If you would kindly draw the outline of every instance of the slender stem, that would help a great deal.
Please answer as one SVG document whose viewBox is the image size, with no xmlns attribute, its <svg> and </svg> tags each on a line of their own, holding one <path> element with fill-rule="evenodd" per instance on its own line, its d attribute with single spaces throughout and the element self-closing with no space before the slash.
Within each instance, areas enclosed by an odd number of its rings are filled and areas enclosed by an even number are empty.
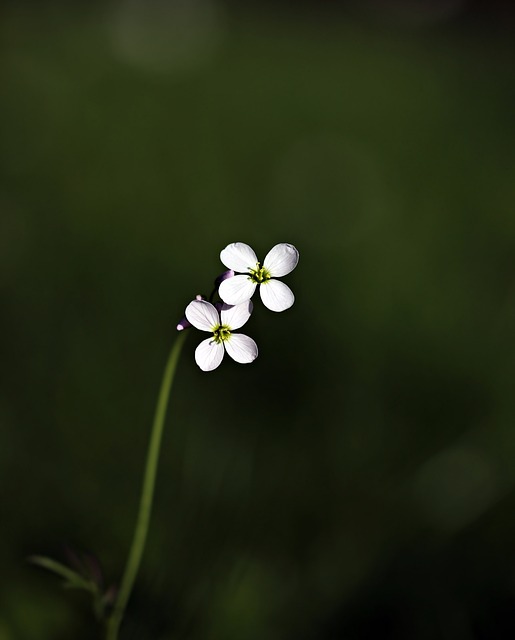
<svg viewBox="0 0 515 640">
<path fill-rule="evenodd" d="M 107 631 L 106 640 L 117 640 L 119 628 L 127 605 L 142 558 L 147 535 L 152 506 L 159 454 L 163 430 L 170 392 L 181 349 L 184 343 L 186 331 L 179 334 L 170 352 L 163 376 L 155 412 L 154 420 L 148 449 L 139 509 L 132 545 L 130 550 L 118 595 L 112 613 L 107 622 Z"/>
</svg>

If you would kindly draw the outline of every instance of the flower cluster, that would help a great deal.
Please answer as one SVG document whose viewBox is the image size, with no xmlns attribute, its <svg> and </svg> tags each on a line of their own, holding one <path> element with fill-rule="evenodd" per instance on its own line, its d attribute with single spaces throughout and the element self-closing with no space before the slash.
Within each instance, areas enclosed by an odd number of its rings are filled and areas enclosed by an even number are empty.
<svg viewBox="0 0 515 640">
<path fill-rule="evenodd" d="M 246 335 L 234 332 L 247 322 L 253 310 L 252 297 L 258 287 L 262 302 L 270 310 L 280 312 L 290 308 L 294 302 L 294 295 L 288 286 L 278 279 L 294 270 L 299 260 L 299 253 L 293 245 L 286 243 L 277 244 L 266 255 L 264 261 L 260 263 L 253 249 L 245 243 L 238 242 L 229 244 L 220 254 L 221 261 L 228 269 L 215 280 L 215 288 L 208 301 L 204 296 L 199 295 L 186 307 L 185 318 L 179 322 L 176 329 L 181 330 L 191 326 L 213 335 L 199 343 L 195 353 L 196 364 L 204 371 L 211 371 L 219 366 L 226 352 L 236 362 L 244 364 L 254 361 L 258 354 L 258 348 L 254 340 Z M 216 302 L 212 300 L 217 291 L 221 301 Z"/>
</svg>

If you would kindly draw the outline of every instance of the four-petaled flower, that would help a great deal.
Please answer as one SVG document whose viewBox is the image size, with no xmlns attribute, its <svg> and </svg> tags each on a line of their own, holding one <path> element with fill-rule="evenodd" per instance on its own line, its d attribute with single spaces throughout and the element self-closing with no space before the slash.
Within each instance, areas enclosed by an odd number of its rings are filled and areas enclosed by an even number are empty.
<svg viewBox="0 0 515 640">
<path fill-rule="evenodd" d="M 230 269 L 241 274 L 224 280 L 219 286 L 219 295 L 224 302 L 230 305 L 237 305 L 250 300 L 257 286 L 260 285 L 260 295 L 263 303 L 268 309 L 278 312 L 286 310 L 294 304 L 294 294 L 287 285 L 275 278 L 287 275 L 296 267 L 299 259 L 299 254 L 296 248 L 288 243 L 281 243 L 274 246 L 267 254 L 262 265 L 251 247 L 245 243 L 237 242 L 229 245 L 221 251 L 220 258 L 223 264 Z"/>
<path fill-rule="evenodd" d="M 232 306 L 225 304 L 221 305 L 220 311 L 212 304 L 203 300 L 194 300 L 187 307 L 185 312 L 187 320 L 196 328 L 203 331 L 211 332 L 213 335 L 199 344 L 195 352 L 195 360 L 198 366 L 204 371 L 211 371 L 219 366 L 224 356 L 225 350 L 238 363 L 251 363 L 258 356 L 258 349 L 256 343 L 248 336 L 241 334 L 234 334 L 233 330 L 238 329 L 246 323 L 252 313 L 252 304 L 249 300 L 241 304 Z"/>
</svg>

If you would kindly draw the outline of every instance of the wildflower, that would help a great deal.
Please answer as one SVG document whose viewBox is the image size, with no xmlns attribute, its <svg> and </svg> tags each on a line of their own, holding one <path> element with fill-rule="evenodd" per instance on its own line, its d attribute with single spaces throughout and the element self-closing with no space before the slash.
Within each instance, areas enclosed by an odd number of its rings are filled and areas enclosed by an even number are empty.
<svg viewBox="0 0 515 640">
<path fill-rule="evenodd" d="M 227 267 L 240 274 L 227 279 L 220 284 L 219 295 L 226 304 L 237 305 L 250 300 L 257 286 L 260 285 L 260 295 L 263 303 L 268 309 L 278 312 L 286 310 L 294 304 L 294 294 L 288 286 L 275 278 L 287 275 L 296 267 L 299 259 L 299 254 L 296 248 L 288 243 L 281 243 L 274 246 L 267 254 L 262 265 L 251 247 L 245 243 L 237 242 L 228 245 L 220 254 L 221 261 Z"/>
<path fill-rule="evenodd" d="M 246 323 L 252 313 L 252 304 L 249 300 L 241 304 L 231 306 L 224 303 L 219 310 L 212 304 L 203 300 L 194 300 L 187 307 L 185 312 L 187 320 L 196 328 L 203 331 L 211 332 L 213 335 L 199 344 L 195 352 L 195 360 L 198 366 L 204 371 L 211 371 L 219 366 L 224 356 L 225 350 L 237 363 L 251 363 L 258 355 L 258 349 L 256 343 L 248 336 L 241 334 L 234 334 L 233 330 L 238 329 Z"/>
</svg>

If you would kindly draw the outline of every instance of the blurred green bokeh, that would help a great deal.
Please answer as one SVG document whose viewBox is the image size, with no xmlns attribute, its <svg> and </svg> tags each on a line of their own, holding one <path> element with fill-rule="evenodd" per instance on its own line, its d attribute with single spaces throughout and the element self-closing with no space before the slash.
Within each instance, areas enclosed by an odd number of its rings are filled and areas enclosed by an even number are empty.
<svg viewBox="0 0 515 640">
<path fill-rule="evenodd" d="M 118 582 L 132 535 L 147 440 L 162 369 L 185 306 L 198 293 L 208 293 L 222 267 L 218 252 L 231 241 L 248 242 L 262 257 L 276 242 L 292 242 L 302 254 L 298 268 L 286 280 L 297 296 L 293 309 L 276 315 L 257 305 L 247 329 L 261 347 L 258 361 L 246 368 L 227 361 L 213 374 L 200 373 L 192 357 L 200 335 L 192 332 L 184 349 L 165 436 L 150 539 L 120 640 L 219 640 L 496 639 L 515 635 L 515 261 L 515 98 L 513 34 L 449 16 L 424 22 L 396 21 L 329 5 L 311 9 L 223 5 L 213 2 L 126 1 L 98 4 L 10 3 L 3 8 L 0 22 L 2 98 L 0 105 L 0 265 L 1 316 L 0 465 L 1 529 L 0 640 L 89 640 L 102 637 L 81 594 L 61 590 L 57 579 L 27 564 L 26 557 L 38 552 L 63 560 L 65 545 L 99 556 L 108 584 Z"/>
</svg>

